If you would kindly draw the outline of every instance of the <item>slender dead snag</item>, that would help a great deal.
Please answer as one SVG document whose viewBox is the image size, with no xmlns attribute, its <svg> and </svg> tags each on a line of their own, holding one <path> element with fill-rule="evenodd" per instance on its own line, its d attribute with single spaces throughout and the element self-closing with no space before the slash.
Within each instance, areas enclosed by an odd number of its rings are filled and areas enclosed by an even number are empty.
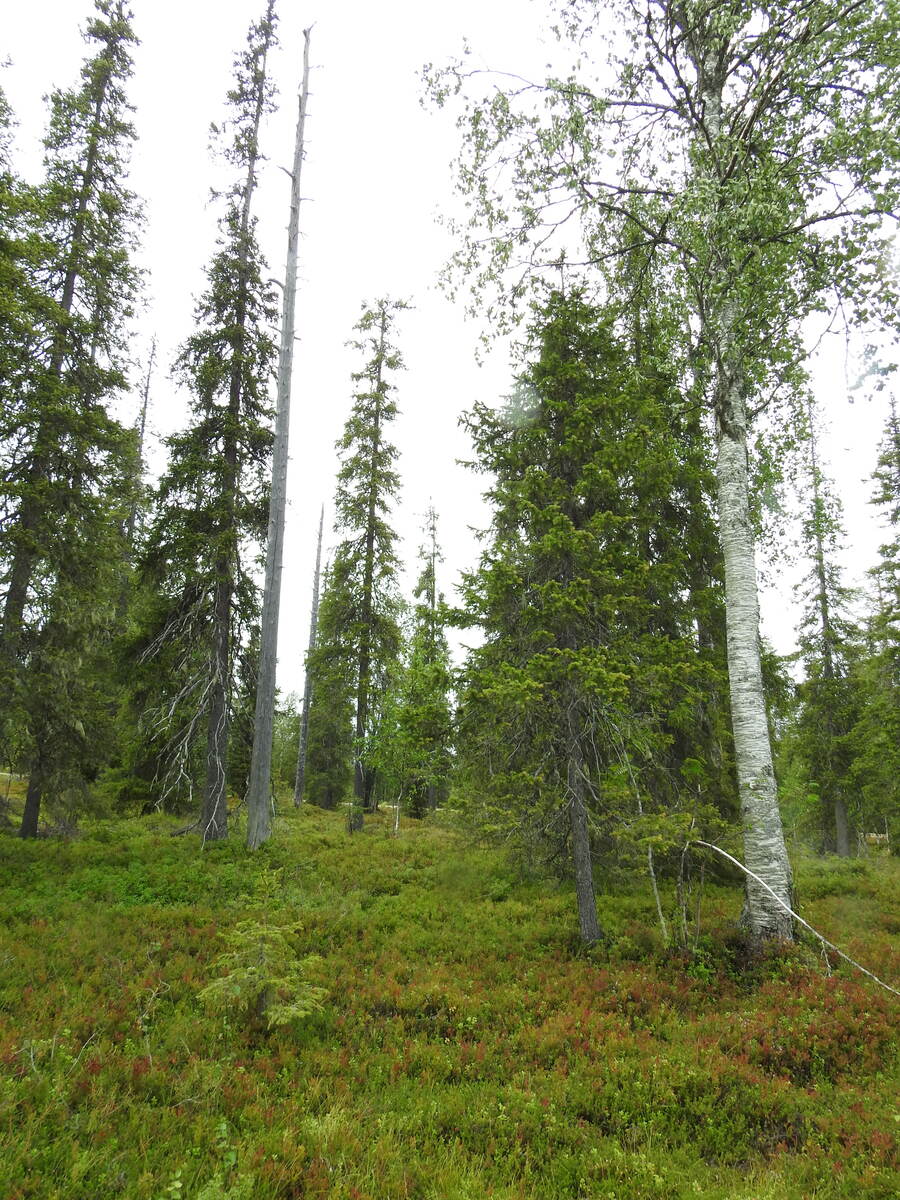
<svg viewBox="0 0 900 1200">
<path fill-rule="evenodd" d="M 144 453 L 151 384 L 157 353 L 157 339 L 155 335 L 152 339 L 147 368 L 141 391 L 141 406 L 136 428 L 138 437 L 136 469 L 137 483 L 141 481 L 144 469 Z M 134 540 L 139 509 L 139 504 L 137 494 L 130 507 L 125 530 L 127 545 L 130 553 L 134 553 Z"/>
<path fill-rule="evenodd" d="M 255 849 L 271 837 L 271 768 L 281 581 L 282 576 L 291 390 L 295 320 L 301 172 L 304 155 L 304 131 L 308 100 L 310 27 L 304 30 L 303 72 L 294 150 L 280 348 L 279 353 L 276 415 L 265 581 L 261 625 L 260 661 L 257 687 L 253 745 L 248 793 L 247 847 Z"/>
</svg>

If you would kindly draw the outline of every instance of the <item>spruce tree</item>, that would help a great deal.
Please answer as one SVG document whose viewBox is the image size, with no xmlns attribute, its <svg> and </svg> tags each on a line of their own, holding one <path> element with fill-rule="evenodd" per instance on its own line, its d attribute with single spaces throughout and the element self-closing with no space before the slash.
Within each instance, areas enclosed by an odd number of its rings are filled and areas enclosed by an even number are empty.
<svg viewBox="0 0 900 1200">
<path fill-rule="evenodd" d="M 274 295 L 257 241 L 252 206 L 261 156 L 259 142 L 262 119 L 273 104 L 266 59 L 275 42 L 274 0 L 269 0 L 263 18 L 250 26 L 246 48 L 236 58 L 233 88 L 228 92 L 229 119 L 222 133 L 230 137 L 223 154 L 237 177 L 224 197 L 225 209 L 219 223 L 219 246 L 207 270 L 207 286 L 196 307 L 196 330 L 183 345 L 176 364 L 177 376 L 191 394 L 191 425 L 168 440 L 170 463 L 157 491 L 155 519 L 149 535 L 144 567 L 160 596 L 145 654 L 169 665 L 163 692 L 148 707 L 144 722 L 168 754 L 168 784 L 192 783 L 199 770 L 203 791 L 201 831 L 204 841 L 226 837 L 229 731 L 242 660 L 258 617 L 258 588 L 252 574 L 254 546 L 265 540 L 268 511 L 267 470 L 272 441 L 268 395 L 276 349 L 270 331 L 275 315 Z"/>
<path fill-rule="evenodd" d="M 43 346 L 22 386 L 12 414 L 27 433 L 27 446 L 20 450 L 15 478 L 17 511 L 5 531 L 3 552 L 8 564 L 2 631 L 8 651 L 15 653 L 22 635 L 24 615 L 37 568 L 53 554 L 55 515 L 73 495 L 84 495 L 72 475 L 88 474 L 91 452 L 105 447 L 110 437 L 110 420 L 104 403 L 123 383 L 123 335 L 138 281 L 129 257 L 135 241 L 136 201 L 125 185 L 129 149 L 134 136 L 124 87 L 131 74 L 131 48 L 136 41 L 122 0 L 96 0 L 97 15 L 88 23 L 84 39 L 97 50 L 84 64 L 80 88 L 50 94 L 51 118 L 45 141 L 45 178 L 36 200 L 41 244 L 30 267 L 44 299 L 33 344 Z"/>
<path fill-rule="evenodd" d="M 0 363 L 3 410 L 0 430 L 6 508 L 0 542 L 0 568 L 3 580 L 2 647 L 6 728 L 17 727 L 18 754 L 30 777 L 22 834 L 34 836 L 44 793 L 58 799 L 82 788 L 102 757 L 97 747 L 106 746 L 104 684 L 98 677 L 115 620 L 125 557 L 123 534 L 134 484 L 134 440 L 109 413 L 109 401 L 125 384 L 125 331 L 140 278 L 129 259 L 135 243 L 139 207 L 126 182 L 129 150 L 134 137 L 125 91 L 135 39 L 127 7 L 119 0 L 99 0 L 84 35 L 93 52 L 83 66 L 79 87 L 51 93 L 43 182 L 35 189 L 19 189 L 15 211 L 22 253 L 12 258 L 18 278 L 16 319 Z"/>
<path fill-rule="evenodd" d="M 900 422 L 895 401 L 892 396 L 874 475 L 875 488 L 872 501 L 881 511 L 889 535 L 880 548 L 880 560 L 871 573 L 875 591 L 864 640 L 858 647 L 851 671 L 856 700 L 856 719 L 850 734 L 851 775 L 861 833 L 887 832 L 894 846 L 900 841 L 900 655 L 900 477 Z"/>
<path fill-rule="evenodd" d="M 316 647 L 321 583 L 321 563 L 324 517 L 324 504 L 320 512 L 320 520 L 318 533 L 307 653 L 305 663 L 305 678 L 298 734 L 298 744 L 294 785 L 294 804 L 297 808 L 303 803 L 306 771 L 310 708 L 312 700 L 312 682 L 309 665 L 311 657 Z"/>
<path fill-rule="evenodd" d="M 350 640 L 345 636 L 346 597 L 334 588 L 331 568 L 326 566 L 317 616 L 315 645 L 311 647 L 307 656 L 307 679 L 310 696 L 303 797 L 320 807 L 331 810 L 337 809 L 347 798 L 353 781 L 353 755 L 354 701 L 356 672 Z"/>
<path fill-rule="evenodd" d="M 15 175 L 11 159 L 11 148 L 14 117 L 4 94 L 0 89 L 0 464 L 2 468 L 2 487 L 0 493 L 0 555 L 4 578 L 8 571 L 8 537 L 4 535 L 16 518 L 19 499 L 14 485 L 21 434 L 18 409 L 21 393 L 29 377 L 30 360 L 40 337 L 38 324 L 41 298 L 29 269 L 29 257 L 35 246 L 31 221 L 34 215 L 33 193 Z M 19 678 L 18 666 L 4 644 L 0 656 L 0 755 L 5 764 L 14 761 L 21 738 L 14 699 Z"/>
<path fill-rule="evenodd" d="M 808 486 L 807 513 L 802 523 L 803 548 L 811 569 L 800 589 L 805 602 L 800 631 L 800 649 L 806 677 L 797 690 L 800 703 L 796 747 L 820 796 L 824 845 L 843 857 L 851 853 L 851 830 L 848 812 L 853 790 L 849 774 L 849 746 L 847 740 L 855 709 L 852 683 L 849 676 L 853 630 L 845 612 L 851 596 L 842 583 L 837 557 L 842 536 L 839 501 L 833 495 L 820 461 L 815 408 L 810 398 L 808 406 L 808 429 L 806 449 Z"/>
<path fill-rule="evenodd" d="M 475 444 L 477 468 L 496 477 L 487 494 L 496 509 L 478 570 L 464 579 L 465 622 L 482 627 L 485 643 L 469 655 L 461 693 L 460 748 L 469 781 L 469 807 L 482 826 L 549 858 L 564 845 L 575 881 L 581 936 L 588 943 L 600 937 L 593 891 L 593 859 L 601 849 L 610 849 L 625 824 L 664 809 L 690 809 L 688 778 L 695 770 L 710 771 L 713 757 L 696 720 L 708 688 L 721 686 L 720 665 L 701 643 L 690 591 L 693 568 L 688 547 L 690 527 L 710 521 L 708 507 L 693 508 L 693 492 L 709 485 L 693 449 L 673 432 L 671 414 L 677 398 L 670 381 L 655 372 L 640 373 L 610 319 L 577 296 L 554 294 L 540 311 L 533 330 L 534 356 L 512 397 L 498 413 L 480 405 L 466 418 Z"/>
<path fill-rule="evenodd" d="M 357 387 L 342 438 L 337 442 L 341 459 L 335 499 L 335 530 L 340 538 L 333 557 L 320 613 L 320 640 L 311 659 L 311 677 L 315 700 L 311 710 L 310 773 L 314 771 L 313 727 L 318 709 L 329 703 L 330 690 L 340 685 L 336 674 L 349 669 L 355 708 L 353 755 L 354 791 L 347 824 L 351 833 L 362 827 L 364 810 L 372 810 L 376 803 L 376 771 L 367 747 L 379 723 L 380 706 L 396 673 L 401 643 L 399 620 L 401 605 L 397 587 L 396 533 L 389 524 L 390 510 L 399 488 L 396 447 L 387 439 L 387 428 L 398 413 L 389 374 L 403 367 L 401 355 L 389 342 L 394 316 L 407 305 L 383 299 L 365 307 L 355 329 L 361 336 L 351 343 L 368 361 L 352 378 Z M 335 753 L 343 741 L 334 737 L 331 741 Z"/>
<path fill-rule="evenodd" d="M 891 395 L 888 416 L 873 477 L 875 488 L 871 503 L 878 507 L 888 528 L 889 536 L 880 548 L 880 560 L 874 571 L 881 602 L 883 633 L 885 638 L 896 642 L 900 636 L 900 423 L 895 398 Z"/>
<path fill-rule="evenodd" d="M 452 721 L 450 695 L 452 684 L 448 644 L 444 630 L 444 603 L 437 586 L 437 564 L 442 559 L 437 541 L 437 515 L 433 507 L 426 513 L 425 528 L 426 539 L 420 550 L 421 569 L 414 592 L 413 616 L 408 658 L 400 681 L 396 720 L 396 734 L 403 743 L 404 776 L 402 780 L 402 794 L 411 815 L 422 818 L 447 796 L 451 763 Z"/>
</svg>

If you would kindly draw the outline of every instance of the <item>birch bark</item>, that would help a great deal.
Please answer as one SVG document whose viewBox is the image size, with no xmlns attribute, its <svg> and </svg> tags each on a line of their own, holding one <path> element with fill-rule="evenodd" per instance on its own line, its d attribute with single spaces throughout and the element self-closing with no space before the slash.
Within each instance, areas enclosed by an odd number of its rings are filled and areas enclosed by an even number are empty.
<svg viewBox="0 0 900 1200">
<path fill-rule="evenodd" d="M 731 711 L 746 866 L 766 881 L 785 906 L 792 907 L 792 878 L 778 805 L 763 684 L 759 632 L 759 596 L 749 498 L 747 386 L 738 338 L 738 307 L 732 292 L 734 278 L 728 212 L 720 207 L 725 181 L 719 177 L 729 159 L 723 136 L 723 103 L 728 57 L 716 37 L 710 35 L 693 57 L 698 79 L 698 90 L 704 116 L 707 152 L 698 154 L 699 168 L 711 186 L 706 226 L 709 243 L 709 316 L 704 330 L 713 362 L 713 395 L 716 429 L 716 470 L 719 528 L 725 575 L 726 632 Z M 753 938 L 792 937 L 791 918 L 774 898 L 748 876 L 744 918 Z"/>
<path fill-rule="evenodd" d="M 726 607 L 726 629 L 732 721 L 744 841 L 744 860 L 749 869 L 766 881 L 781 901 L 791 907 L 792 878 L 777 800 L 762 675 L 759 634 L 759 601 L 749 500 L 747 456 L 747 411 L 734 362 L 730 373 L 719 381 L 717 412 L 717 478 L 719 529 L 725 569 Z M 745 919 L 754 938 L 791 937 L 791 918 L 763 888 L 748 878 Z M 728 361 L 726 334 L 723 360 Z"/>
</svg>

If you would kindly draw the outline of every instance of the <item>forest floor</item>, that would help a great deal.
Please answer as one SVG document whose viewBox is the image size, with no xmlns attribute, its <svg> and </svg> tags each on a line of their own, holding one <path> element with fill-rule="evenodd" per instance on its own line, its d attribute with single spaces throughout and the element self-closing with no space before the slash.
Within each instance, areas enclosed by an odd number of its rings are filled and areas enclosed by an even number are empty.
<svg viewBox="0 0 900 1200">
<path fill-rule="evenodd" d="M 701 939 L 692 958 L 662 949 L 649 887 L 626 879 L 598 897 L 606 941 L 586 954 L 578 948 L 573 891 L 549 880 L 519 880 L 496 853 L 471 847 L 448 828 L 405 820 L 396 839 L 387 813 L 349 839 L 340 816 L 307 807 L 278 817 L 274 841 L 251 857 L 236 836 L 201 853 L 196 836 L 171 837 L 179 822 L 162 817 L 90 823 L 72 840 L 0 838 L 0 1198 L 248 1200 L 328 1197 L 337 1200 L 502 1200 L 724 1198 L 759 1200 L 897 1197 L 898 999 L 847 967 L 832 970 L 808 945 L 749 962 L 734 931 L 741 900 L 737 884 L 708 884 L 703 894 Z M 897 859 L 798 861 L 799 904 L 811 924 L 896 987 L 900 972 Z M 268 1032 L 235 998 L 228 1019 L 204 1006 L 199 992 L 218 976 L 240 991 L 247 940 L 269 945 L 276 927 L 285 927 L 290 956 L 317 955 L 305 968 L 308 981 L 328 990 L 320 1011 Z M 245 949 L 223 963 L 224 935 L 243 929 Z"/>
</svg>

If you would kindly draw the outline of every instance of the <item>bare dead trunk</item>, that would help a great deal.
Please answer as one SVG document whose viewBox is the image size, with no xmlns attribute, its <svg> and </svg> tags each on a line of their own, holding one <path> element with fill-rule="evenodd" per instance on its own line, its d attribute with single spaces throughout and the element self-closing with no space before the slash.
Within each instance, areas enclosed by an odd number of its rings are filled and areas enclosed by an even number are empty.
<svg viewBox="0 0 900 1200">
<path fill-rule="evenodd" d="M 301 171 L 304 153 L 304 129 L 308 97 L 310 28 L 304 31 L 303 71 L 294 151 L 278 377 L 275 432 L 265 578 L 261 623 L 260 658 L 256 697 L 253 745 L 248 793 L 248 848 L 255 849 L 271 836 L 270 810 L 272 745 L 276 686 L 277 650 L 286 501 L 291 388 L 295 324 Z"/>
</svg>

